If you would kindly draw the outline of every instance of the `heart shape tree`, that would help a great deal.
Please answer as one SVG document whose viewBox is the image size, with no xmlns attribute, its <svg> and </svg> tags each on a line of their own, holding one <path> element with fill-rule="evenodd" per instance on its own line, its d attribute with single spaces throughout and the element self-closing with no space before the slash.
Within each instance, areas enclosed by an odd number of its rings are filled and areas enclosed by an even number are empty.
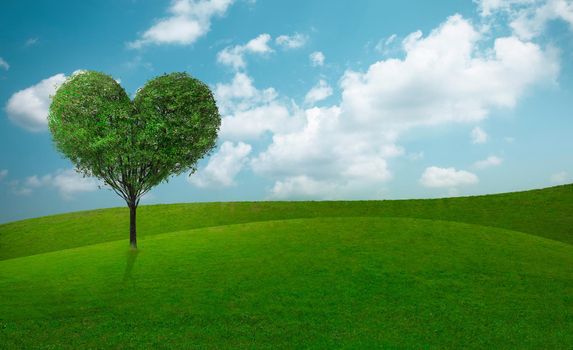
<svg viewBox="0 0 573 350">
<path fill-rule="evenodd" d="M 185 73 L 173 73 L 160 76 L 149 81 L 137 91 L 133 102 L 120 84 L 107 74 L 91 71 L 83 71 L 73 75 L 60 86 L 52 100 L 48 121 L 56 148 L 64 155 L 69 158 L 81 174 L 98 178 L 125 200 L 130 210 L 130 244 L 133 249 L 137 249 L 136 228 L 136 211 L 141 197 L 156 185 L 167 180 L 170 176 L 196 170 L 197 162 L 214 148 L 221 120 L 213 95 L 207 85 Z"/>
</svg>

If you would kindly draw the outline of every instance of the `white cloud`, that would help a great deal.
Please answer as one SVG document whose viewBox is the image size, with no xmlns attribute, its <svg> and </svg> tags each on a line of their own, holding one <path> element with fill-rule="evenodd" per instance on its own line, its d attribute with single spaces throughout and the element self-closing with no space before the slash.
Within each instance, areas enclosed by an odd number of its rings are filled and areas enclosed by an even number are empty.
<svg viewBox="0 0 573 350">
<path fill-rule="evenodd" d="M 264 90 L 259 90 L 254 87 L 252 79 L 246 74 L 238 71 L 235 75 L 231 83 L 227 84 L 218 83 L 215 88 L 215 92 L 214 92 L 218 107 L 223 114 L 231 113 L 235 111 L 241 111 L 249 109 L 256 105 L 271 102 L 277 98 L 277 93 L 272 87 Z"/>
<path fill-rule="evenodd" d="M 426 168 L 420 179 L 420 182 L 423 186 L 431 188 L 455 188 L 461 186 L 470 185 L 478 183 L 479 181 L 478 177 L 474 174 L 464 170 L 457 170 L 453 167 L 447 168 L 443 168 L 433 166 Z"/>
<path fill-rule="evenodd" d="M 562 171 L 551 175 L 550 180 L 553 184 L 564 184 L 571 180 L 568 173 L 564 171 Z"/>
<path fill-rule="evenodd" d="M 385 188 L 375 184 L 354 180 L 328 179 L 318 179 L 304 175 L 283 178 L 276 181 L 269 193 L 269 198 L 274 200 L 297 199 L 314 199 L 331 200 L 375 198 L 379 198 L 385 193 Z"/>
<path fill-rule="evenodd" d="M 275 183 L 271 191 L 271 198 L 276 199 L 290 199 L 319 198 L 328 198 L 338 191 L 336 184 L 330 183 L 326 181 L 318 181 L 302 174 L 301 176 L 290 177 L 284 180 L 280 180 Z"/>
<path fill-rule="evenodd" d="M 207 166 L 189 177 L 189 182 L 198 187 L 228 187 L 234 185 L 234 178 L 241 170 L 247 161 L 247 158 L 251 151 L 251 146 L 242 142 L 235 144 L 226 140 L 222 145 L 217 153 L 210 157 Z"/>
<path fill-rule="evenodd" d="M 8 174 L 8 170 L 6 169 L 2 169 L 4 170 L 0 170 L 0 181 L 1 181 L 5 178 L 6 178 Z"/>
<path fill-rule="evenodd" d="M 330 109 L 324 108 L 313 108 L 305 112 L 305 121 L 303 129 L 285 133 L 275 133 L 272 144 L 253 161 L 253 168 L 257 173 L 281 174 L 293 176 L 306 175 L 311 171 L 313 176 L 320 175 L 328 175 L 329 171 L 326 167 L 330 165 L 331 152 L 335 151 L 329 147 L 329 140 L 322 138 L 323 134 L 326 138 L 330 134 L 325 130 L 336 132 L 340 111 L 337 106 Z M 317 163 L 323 165 L 317 167 Z M 338 169 L 338 173 L 343 169 Z"/>
<path fill-rule="evenodd" d="M 566 22 L 573 30 L 573 2 L 564 0 L 548 0 L 546 3 L 538 7 L 520 11 L 510 25 L 512 27 L 516 34 L 525 39 L 531 39 L 539 35 L 544 29 L 547 23 L 554 20 L 561 20 Z"/>
<path fill-rule="evenodd" d="M 386 54 L 390 53 L 391 48 L 395 45 L 392 45 L 397 41 L 396 39 L 398 38 L 396 34 L 393 34 L 388 37 L 384 39 L 382 39 L 375 45 L 374 49 L 378 52 L 383 53 L 381 54 Z"/>
<path fill-rule="evenodd" d="M 62 197 L 66 199 L 70 199 L 74 194 L 84 192 L 90 192 L 94 191 L 98 189 L 98 182 L 96 179 L 84 177 L 72 169 L 68 169 L 57 173 L 53 176 L 52 184 L 59 192 Z"/>
<path fill-rule="evenodd" d="M 488 135 L 484 130 L 479 127 L 474 127 L 476 128 L 473 128 L 470 134 L 472 142 L 472 143 L 477 144 L 482 144 L 487 142 L 488 140 Z"/>
<path fill-rule="evenodd" d="M 12 193 L 19 196 L 26 196 L 30 195 L 33 191 L 31 188 L 23 187 L 18 187 L 18 182 L 16 181 L 12 181 L 10 184 L 12 188 Z"/>
<path fill-rule="evenodd" d="M 309 58 L 313 66 L 323 66 L 325 61 L 325 56 L 322 52 L 318 51 L 315 51 L 309 55 Z"/>
<path fill-rule="evenodd" d="M 142 34 L 138 40 L 128 43 L 128 47 L 137 49 L 147 45 L 156 44 L 154 45 L 165 44 L 190 45 L 206 34 L 210 29 L 211 21 L 212 17 L 223 15 L 234 0 L 173 0 L 168 10 L 169 16 L 159 20 Z"/>
<path fill-rule="evenodd" d="M 325 80 L 321 79 L 315 86 L 308 91 L 305 97 L 305 104 L 309 105 L 313 105 L 317 102 L 321 101 L 331 96 L 333 92 L 331 87 Z"/>
<path fill-rule="evenodd" d="M 10 66 L 1 56 L 0 59 L 0 68 L 2 68 L 6 70 L 9 70 Z"/>
<path fill-rule="evenodd" d="M 337 189 L 329 193 L 324 192 L 319 197 L 330 199 L 348 197 L 368 198 L 373 196 L 377 188 L 392 177 L 386 159 L 403 154 L 403 150 L 394 144 L 392 135 L 375 130 L 355 130 L 342 117 L 340 107 L 333 106 L 328 108 L 313 108 L 306 110 L 304 127 L 293 132 L 275 133 L 272 143 L 266 150 L 253 159 L 251 165 L 255 173 L 277 179 L 273 194 L 282 198 L 288 197 L 290 189 L 295 189 L 294 184 L 304 181 L 309 186 L 324 189 Z M 293 197 L 301 196 L 299 192 L 292 192 Z M 319 193 L 313 190 L 313 194 Z"/>
<path fill-rule="evenodd" d="M 559 64 L 553 52 L 514 37 L 497 38 L 489 46 L 490 38 L 462 17 L 457 15 L 451 17 L 425 37 L 421 32 L 414 32 L 401 41 L 405 56 L 399 59 L 386 59 L 373 63 L 365 72 L 347 71 L 340 81 L 342 99 L 339 104 L 303 110 L 287 107 L 276 94 L 265 102 L 260 102 L 261 91 L 253 87 L 250 80 L 245 95 L 230 103 L 236 109 L 223 119 L 222 133 L 227 139 L 258 136 L 265 132 L 272 132 L 272 141 L 266 149 L 251 158 L 250 165 L 254 173 L 275 180 L 270 195 L 276 198 L 302 198 L 305 192 L 316 198 L 376 198 L 392 175 L 389 165 L 390 159 L 406 154 L 398 143 L 400 136 L 412 128 L 449 123 L 476 122 L 486 118 L 494 108 L 513 108 L 526 89 L 536 85 L 554 83 L 559 69 Z M 427 171 L 424 183 L 444 184 L 453 192 L 455 187 L 478 182 L 477 176 L 467 171 L 450 168 L 444 169 L 434 167 Z M 274 103 L 286 108 L 280 118 L 261 112 L 259 108 Z M 240 96 L 239 92 L 228 96 Z"/>
<path fill-rule="evenodd" d="M 24 182 L 24 186 L 26 187 L 35 188 L 46 186 L 50 184 L 52 179 L 52 175 L 48 174 L 41 177 L 39 177 L 36 175 L 31 176 L 26 178 Z"/>
<path fill-rule="evenodd" d="M 486 17 L 501 13 L 508 15 L 510 19 L 510 26 L 516 35 L 523 39 L 530 40 L 541 34 L 545 28 L 548 22 L 556 20 L 565 21 L 573 31 L 573 3 L 569 0 L 480 0 L 478 3 L 481 9 L 481 14 Z"/>
<path fill-rule="evenodd" d="M 359 182 L 370 188 L 378 188 L 392 177 L 387 160 L 405 153 L 397 143 L 399 136 L 410 128 L 454 122 L 473 122 L 486 118 L 493 107 L 513 107 L 524 90 L 534 84 L 554 80 L 557 73 L 557 64 L 553 57 L 534 44 L 525 43 L 514 37 L 496 39 L 492 49 L 480 49 L 481 34 L 466 20 L 456 14 L 424 38 L 421 32 L 414 32 L 402 42 L 406 55 L 403 59 L 388 59 L 373 63 L 365 73 L 347 71 L 341 79 L 342 99 L 340 105 L 306 110 L 304 126 L 299 130 L 274 134 L 272 144 L 251 161 L 255 173 L 276 179 L 282 197 L 291 186 L 284 185 L 303 181 L 307 184 L 318 182 L 329 184 L 319 188 L 336 188 L 337 195 L 350 188 L 360 194 L 360 188 L 347 185 L 351 182 Z M 460 184 L 477 182 L 477 177 L 469 172 L 447 169 L 441 172 L 446 178 L 452 172 L 451 180 L 443 180 L 453 188 Z M 440 172 L 438 168 L 431 168 L 425 178 Z M 371 192 L 361 192 L 368 199 L 375 195 Z M 376 164 L 375 169 L 369 169 L 363 164 Z"/>
<path fill-rule="evenodd" d="M 258 54 L 266 54 L 273 51 L 269 44 L 271 37 L 269 34 L 264 33 L 253 39 L 244 45 L 238 45 L 231 47 L 227 47 L 218 53 L 217 58 L 218 62 L 225 65 L 230 66 L 236 70 L 241 69 L 246 67 L 246 63 L 244 57 L 245 53 Z"/>
<path fill-rule="evenodd" d="M 47 118 L 52 97 L 55 93 L 58 87 L 66 80 L 66 76 L 60 73 L 41 81 L 37 84 L 17 92 L 12 95 L 8 101 L 6 107 L 6 111 L 10 120 L 16 124 L 30 131 L 37 132 L 47 130 Z"/>
<path fill-rule="evenodd" d="M 481 11 L 481 16 L 489 16 L 497 12 L 501 11 L 505 11 L 509 10 L 513 6 L 522 6 L 526 5 L 533 4 L 539 0 L 474 0 L 478 5 Z"/>
<path fill-rule="evenodd" d="M 294 49 L 302 47 L 305 45 L 308 39 L 305 35 L 299 33 L 295 33 L 295 34 L 290 36 L 288 35 L 281 35 L 275 39 L 276 44 L 286 49 Z"/>
<path fill-rule="evenodd" d="M 253 53 L 259 53 L 260 54 L 272 52 L 272 50 L 269 46 L 268 44 L 271 39 L 271 35 L 264 33 L 266 34 L 261 34 L 257 37 L 251 40 L 244 46 L 245 50 L 245 51 Z"/>
<path fill-rule="evenodd" d="M 243 140 L 256 139 L 266 132 L 278 133 L 293 130 L 301 124 L 300 111 L 296 105 L 290 106 L 277 98 L 278 96 L 275 90 L 271 88 L 260 90 L 254 87 L 252 79 L 244 73 L 237 72 L 230 84 L 217 84 L 215 90 L 215 98 L 223 116 L 220 135 L 223 140 Z"/>
<path fill-rule="evenodd" d="M 499 157 L 495 156 L 492 155 L 483 160 L 478 161 L 473 164 L 473 167 L 480 170 L 495 166 L 501 165 L 503 163 L 503 159 Z"/>
<path fill-rule="evenodd" d="M 278 101 L 274 101 L 268 104 L 257 106 L 245 111 L 238 111 L 232 114 L 224 116 L 222 122 L 220 136 L 222 139 L 235 140 L 246 140 L 257 139 L 266 132 L 276 133 L 294 129 L 300 122 L 298 116 L 291 113 L 297 113 L 297 109 L 292 112 L 287 106 Z"/>
<path fill-rule="evenodd" d="M 545 52 L 536 44 L 523 42 L 513 36 L 495 39 L 493 48 L 480 50 L 478 46 L 481 36 L 470 23 L 459 15 L 454 15 L 424 38 L 421 32 L 414 32 L 404 39 L 403 44 L 406 55 L 404 59 L 388 59 L 373 63 L 365 73 L 347 71 L 342 79 L 343 109 L 359 123 L 383 123 L 389 127 L 402 129 L 417 126 L 438 124 L 448 122 L 474 122 L 486 118 L 492 108 L 513 107 L 525 89 L 537 83 L 554 82 L 558 71 L 558 59 L 550 52 Z"/>
<path fill-rule="evenodd" d="M 386 46 L 391 44 L 396 40 L 397 36 L 396 34 L 392 34 L 391 36 L 386 39 L 384 43 L 385 43 Z"/>
<path fill-rule="evenodd" d="M 217 57 L 217 61 L 222 64 L 233 67 L 235 69 L 245 68 L 246 64 L 243 57 L 243 52 L 240 48 L 240 46 L 236 46 L 232 48 L 229 47 L 224 49 L 218 53 Z"/>
<path fill-rule="evenodd" d="M 22 181 L 17 181 L 13 182 L 13 190 L 15 194 L 22 195 L 28 195 L 37 189 L 42 188 L 55 188 L 63 199 L 67 200 L 72 199 L 75 194 L 85 192 L 92 192 L 98 189 L 100 184 L 97 179 L 84 177 L 76 172 L 74 169 L 60 169 L 54 173 L 41 176 L 35 175 L 28 177 Z"/>
</svg>

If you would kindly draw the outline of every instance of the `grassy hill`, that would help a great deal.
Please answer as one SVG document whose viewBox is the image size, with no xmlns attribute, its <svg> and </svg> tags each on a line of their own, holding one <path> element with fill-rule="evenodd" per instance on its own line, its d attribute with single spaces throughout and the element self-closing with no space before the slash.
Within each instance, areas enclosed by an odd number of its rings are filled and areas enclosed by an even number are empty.
<svg viewBox="0 0 573 350">
<path fill-rule="evenodd" d="M 462 222 L 514 230 L 573 244 L 573 184 L 538 190 L 482 196 L 415 200 L 359 201 L 287 202 L 243 202 L 199 203 L 141 206 L 138 210 L 138 233 L 141 238 L 169 232 L 199 228 L 260 221 L 324 217 L 403 217 Z M 0 260 L 123 239 L 127 238 L 129 227 L 128 208 L 112 208 L 43 217 L 0 225 Z"/>
<path fill-rule="evenodd" d="M 127 249 L 127 213 L 123 208 L 74 213 L 15 222 L 0 227 L 0 348 L 299 348 L 572 348 L 573 340 L 573 185 L 541 190 L 486 196 L 429 200 L 335 202 L 274 202 L 159 205 L 141 207 L 138 217 L 141 248 L 135 254 Z"/>
</svg>

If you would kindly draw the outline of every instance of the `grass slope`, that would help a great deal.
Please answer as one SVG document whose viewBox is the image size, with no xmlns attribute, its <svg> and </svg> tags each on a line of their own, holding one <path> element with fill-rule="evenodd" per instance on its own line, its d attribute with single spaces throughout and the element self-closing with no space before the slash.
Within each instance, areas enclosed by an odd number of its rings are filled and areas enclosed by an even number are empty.
<svg viewBox="0 0 573 350">
<path fill-rule="evenodd" d="M 141 241 L 141 248 L 137 256 L 128 252 L 125 240 L 0 261 L 0 344 L 7 349 L 40 348 L 288 348 L 521 348 L 572 348 L 573 341 L 573 245 L 509 230 L 461 223 L 402 218 L 348 217 L 268 221 L 206 228 L 148 236 Z M 302 203 L 303 208 L 312 207 L 313 203 Z"/>
<path fill-rule="evenodd" d="M 138 228 L 140 237 L 195 228 L 260 221 L 301 218 L 370 216 L 375 217 L 406 217 L 444 220 L 470 223 L 519 231 L 573 244 L 573 184 L 539 190 L 484 196 L 423 200 L 379 201 L 287 202 L 256 202 L 184 204 L 141 206 L 138 211 Z M 0 225 L 0 260 L 117 240 L 126 238 L 128 230 L 128 212 L 126 208 L 107 209 L 66 214 L 21 221 Z"/>
</svg>

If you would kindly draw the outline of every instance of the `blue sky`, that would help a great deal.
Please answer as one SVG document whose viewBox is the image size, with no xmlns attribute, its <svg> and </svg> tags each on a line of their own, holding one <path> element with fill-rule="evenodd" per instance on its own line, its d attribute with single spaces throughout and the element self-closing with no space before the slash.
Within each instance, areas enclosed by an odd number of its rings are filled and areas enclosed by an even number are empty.
<svg viewBox="0 0 573 350">
<path fill-rule="evenodd" d="M 142 204 L 203 201 L 414 198 L 481 194 L 544 187 L 573 181 L 573 0 L 385 1 L 334 1 L 219 0 L 5 1 L 0 6 L 0 222 L 70 211 L 125 205 L 111 190 L 99 189 L 97 180 L 77 176 L 71 163 L 55 151 L 45 123 L 50 99 L 60 83 L 79 70 L 99 70 L 116 78 L 131 96 L 149 79 L 166 72 L 185 71 L 207 83 L 214 91 L 223 119 L 218 146 L 212 156 L 201 161 L 197 174 L 176 177 L 152 190 Z"/>
</svg>

